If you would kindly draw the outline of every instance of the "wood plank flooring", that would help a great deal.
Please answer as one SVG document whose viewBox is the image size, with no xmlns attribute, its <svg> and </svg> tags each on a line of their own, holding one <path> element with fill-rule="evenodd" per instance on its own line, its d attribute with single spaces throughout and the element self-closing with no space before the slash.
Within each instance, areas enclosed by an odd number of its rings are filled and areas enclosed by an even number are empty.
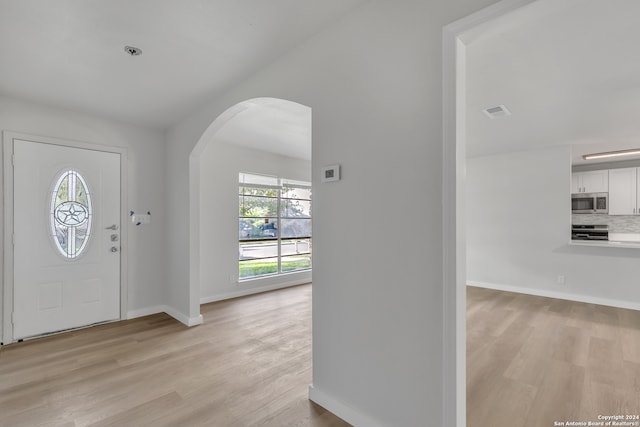
<svg viewBox="0 0 640 427">
<path fill-rule="evenodd" d="M 213 426 L 228 427 L 265 426 L 327 426 L 344 427 L 350 425 L 307 400 L 308 387 L 311 382 L 311 284 L 202 306 L 205 324 L 189 329 L 164 314 L 104 325 L 17 344 L 7 345 L 0 349 L 0 426 Z"/>
<path fill-rule="evenodd" d="M 0 348 L 0 426 L 233 426 L 326 426 L 345 427 L 349 425 L 306 399 L 311 378 L 311 285 L 307 285 L 202 306 L 205 324 L 189 329 L 164 314 L 109 324 Z M 597 415 L 640 415 L 640 312 L 469 287 L 468 292 L 467 323 L 467 423 L 469 427 L 551 427 L 557 421 L 597 421 Z"/>
<path fill-rule="evenodd" d="M 640 415 L 640 312 L 582 303 L 469 287 L 467 292 L 467 423 L 469 427 L 481 426 L 502 427 L 549 427 L 570 421 L 597 422 L 599 415 Z"/>
</svg>

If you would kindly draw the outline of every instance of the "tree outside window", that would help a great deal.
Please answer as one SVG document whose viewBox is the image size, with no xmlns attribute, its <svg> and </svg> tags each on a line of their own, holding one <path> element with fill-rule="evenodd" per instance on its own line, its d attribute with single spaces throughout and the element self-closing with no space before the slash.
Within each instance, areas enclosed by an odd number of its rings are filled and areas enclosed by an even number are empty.
<svg viewBox="0 0 640 427">
<path fill-rule="evenodd" d="M 239 280 L 311 269 L 312 262 L 311 215 L 311 183 L 261 175 L 239 173 Z"/>
</svg>

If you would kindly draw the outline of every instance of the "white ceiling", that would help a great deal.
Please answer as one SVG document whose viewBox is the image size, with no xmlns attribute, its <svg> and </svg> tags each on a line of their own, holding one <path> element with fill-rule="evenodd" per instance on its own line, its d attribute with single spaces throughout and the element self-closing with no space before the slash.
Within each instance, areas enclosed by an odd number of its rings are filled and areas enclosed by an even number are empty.
<svg viewBox="0 0 640 427">
<path fill-rule="evenodd" d="M 168 128 L 220 92 L 243 79 L 330 24 L 365 0 L 272 0 L 266 1 L 222 0 L 0 0 L 0 94 L 67 109 L 87 112 L 105 117 L 151 127 Z M 123 51 L 126 44 L 143 49 L 143 56 L 131 57 Z"/>
<path fill-rule="evenodd" d="M 461 37 L 467 46 L 467 152 L 470 157 L 565 144 L 574 145 L 574 161 L 579 164 L 582 153 L 640 147 L 640 23 L 640 0 L 539 0 L 508 15 L 470 31 Z M 513 115 L 498 119 L 489 119 L 481 109 L 505 104 Z"/>
<path fill-rule="evenodd" d="M 312 123 L 311 108 L 297 103 L 285 100 L 272 98 L 259 98 L 242 102 L 233 109 L 237 112 L 225 122 L 215 134 L 216 141 L 229 144 L 237 145 L 285 156 L 307 160 L 311 160 L 311 127 Z"/>
</svg>

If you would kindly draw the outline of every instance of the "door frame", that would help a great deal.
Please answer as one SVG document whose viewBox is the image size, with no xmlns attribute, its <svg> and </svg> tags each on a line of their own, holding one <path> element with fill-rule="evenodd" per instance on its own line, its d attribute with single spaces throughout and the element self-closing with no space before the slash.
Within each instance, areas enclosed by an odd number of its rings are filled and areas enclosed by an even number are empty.
<svg viewBox="0 0 640 427">
<path fill-rule="evenodd" d="M 3 173 L 0 177 L 0 183 L 3 193 L 3 206 L 0 210 L 0 222 L 2 222 L 1 238 L 3 242 L 1 260 L 4 273 L 2 277 L 2 292 L 0 292 L 0 320 L 2 324 L 0 328 L 0 343 L 7 344 L 14 342 L 13 320 L 14 262 L 13 237 L 14 223 L 14 199 L 13 140 L 21 140 L 80 149 L 119 154 L 120 158 L 120 201 L 121 205 L 120 230 L 121 249 L 120 254 L 120 316 L 118 320 L 127 319 L 128 299 L 128 258 L 127 254 L 128 232 L 126 211 L 127 201 L 127 149 L 122 147 L 102 145 L 79 141 L 34 135 L 9 131 L 2 131 L 2 138 L 3 143 L 2 154 Z"/>
<path fill-rule="evenodd" d="M 443 409 L 445 424 L 466 427 L 466 274 L 466 84 L 466 45 L 461 37 L 464 32 L 533 3 L 538 0 L 502 0 L 446 26 L 442 29 L 442 41 L 443 137 L 443 259 L 444 353 L 443 383 L 444 402 Z"/>
</svg>

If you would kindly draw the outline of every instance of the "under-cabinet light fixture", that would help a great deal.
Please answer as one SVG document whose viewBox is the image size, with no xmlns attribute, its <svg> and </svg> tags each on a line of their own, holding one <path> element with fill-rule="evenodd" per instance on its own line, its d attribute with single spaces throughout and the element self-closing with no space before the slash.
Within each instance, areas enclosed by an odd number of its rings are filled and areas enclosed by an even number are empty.
<svg viewBox="0 0 640 427">
<path fill-rule="evenodd" d="M 634 155 L 640 155 L 640 148 L 635 148 L 637 149 L 632 149 L 615 151 L 596 153 L 590 154 L 586 154 L 582 156 L 584 160 L 589 160 L 616 157 Z"/>
</svg>

